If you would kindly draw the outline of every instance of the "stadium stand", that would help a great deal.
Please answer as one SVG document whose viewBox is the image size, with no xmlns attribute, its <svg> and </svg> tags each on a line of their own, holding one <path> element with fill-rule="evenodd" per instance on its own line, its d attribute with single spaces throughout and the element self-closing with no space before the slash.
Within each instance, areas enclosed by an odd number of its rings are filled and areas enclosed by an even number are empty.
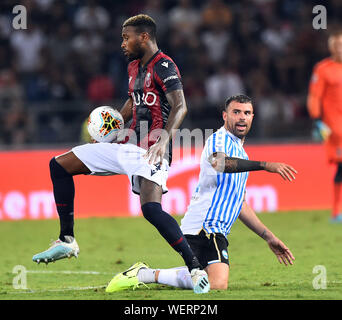
<svg viewBox="0 0 342 320">
<path fill-rule="evenodd" d="M 226 96 L 238 93 L 246 93 L 255 100 L 255 123 L 250 135 L 251 140 L 311 139 L 311 123 L 306 110 L 307 85 L 314 63 L 328 55 L 324 30 L 317 31 L 312 28 L 312 10 L 313 2 L 296 0 L 229 0 L 178 0 L 165 1 L 155 0 L 141 1 L 137 0 L 115 1 L 29 0 L 21 2 L 27 8 L 28 30 L 14 30 L 12 26 L 12 9 L 17 1 L 5 0 L 1 2 L 0 25 L 0 147 L 5 149 L 40 144 L 79 143 L 82 123 L 94 106 L 106 104 L 121 107 L 127 96 L 127 64 L 120 48 L 122 23 L 128 16 L 142 12 L 153 16 L 159 27 L 158 42 L 161 49 L 174 58 L 181 71 L 189 112 L 182 126 L 189 128 L 219 128 L 221 121 L 216 109 L 222 105 Z M 342 12 L 342 4 L 338 1 L 321 1 L 327 8 L 329 23 L 336 23 Z"/>
</svg>

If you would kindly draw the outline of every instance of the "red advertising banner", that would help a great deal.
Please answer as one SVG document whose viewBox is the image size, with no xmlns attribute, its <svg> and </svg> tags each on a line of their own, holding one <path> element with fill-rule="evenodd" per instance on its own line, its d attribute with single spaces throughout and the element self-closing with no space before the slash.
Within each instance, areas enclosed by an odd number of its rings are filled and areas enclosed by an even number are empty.
<svg viewBox="0 0 342 320">
<path fill-rule="evenodd" d="M 325 151 L 323 145 L 299 144 L 293 145 L 251 145 L 245 147 L 250 159 L 283 162 L 290 164 L 297 169 L 298 173 L 296 180 L 291 183 L 285 181 L 278 175 L 265 172 L 251 172 L 247 185 L 247 201 L 257 212 L 268 211 L 319 209 L 329 209 L 332 199 L 332 181 L 335 167 L 328 165 L 325 155 Z M 47 151 L 24 151 L 0 152 L 0 220 L 37 219 L 48 219 L 57 217 L 49 171 L 49 162 L 52 157 L 65 152 L 67 150 L 51 150 Z M 76 189 L 75 206 L 75 214 L 77 218 L 83 217 L 106 216 L 135 216 L 141 214 L 139 198 L 130 191 L 130 184 L 127 176 L 78 176 L 74 177 Z M 191 194 L 197 184 L 199 171 L 199 157 L 201 150 L 197 149 L 191 157 L 189 150 L 182 152 L 182 157 L 176 156 L 170 169 L 168 184 L 169 192 L 163 196 L 163 206 L 164 210 L 173 214 L 184 214 L 190 201 Z"/>
</svg>

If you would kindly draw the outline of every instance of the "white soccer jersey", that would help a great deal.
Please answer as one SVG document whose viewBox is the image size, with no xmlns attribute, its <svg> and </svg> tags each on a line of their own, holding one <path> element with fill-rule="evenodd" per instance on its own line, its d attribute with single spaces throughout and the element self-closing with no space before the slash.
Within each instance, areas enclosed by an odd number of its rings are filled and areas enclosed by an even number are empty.
<svg viewBox="0 0 342 320">
<path fill-rule="evenodd" d="M 226 127 L 222 127 L 210 136 L 207 140 L 201 156 L 199 181 L 185 215 L 181 222 L 181 229 L 184 234 L 191 234 L 196 235 L 203 229 L 208 233 L 221 233 L 225 235 L 229 234 L 231 227 L 239 215 L 242 205 L 248 176 L 248 172 L 234 173 L 220 173 L 213 169 L 209 161 L 209 157 L 215 152 L 220 152 L 224 153 L 229 157 L 234 157 L 248 160 L 248 156 L 243 148 L 242 141 L 224 128 Z"/>
</svg>

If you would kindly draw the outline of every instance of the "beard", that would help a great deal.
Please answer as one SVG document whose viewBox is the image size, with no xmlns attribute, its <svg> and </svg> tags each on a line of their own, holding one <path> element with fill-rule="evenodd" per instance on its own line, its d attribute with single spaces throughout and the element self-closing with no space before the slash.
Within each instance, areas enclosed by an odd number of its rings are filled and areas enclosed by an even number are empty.
<svg viewBox="0 0 342 320">
<path fill-rule="evenodd" d="M 245 130 L 242 134 L 240 131 L 236 130 L 235 129 L 235 133 L 234 134 L 240 139 L 242 139 L 246 137 L 249 131 L 249 129 Z"/>
<path fill-rule="evenodd" d="M 228 125 L 227 123 L 227 127 L 230 132 L 234 135 L 240 139 L 241 139 L 245 138 L 248 133 L 250 129 L 250 126 L 247 125 L 245 130 L 243 132 L 237 129 L 235 125 Z"/>
<path fill-rule="evenodd" d="M 144 54 L 143 50 L 140 46 L 139 44 L 136 44 L 131 52 L 126 55 L 126 58 L 128 62 L 130 62 L 137 59 L 141 59 L 142 58 Z"/>
</svg>

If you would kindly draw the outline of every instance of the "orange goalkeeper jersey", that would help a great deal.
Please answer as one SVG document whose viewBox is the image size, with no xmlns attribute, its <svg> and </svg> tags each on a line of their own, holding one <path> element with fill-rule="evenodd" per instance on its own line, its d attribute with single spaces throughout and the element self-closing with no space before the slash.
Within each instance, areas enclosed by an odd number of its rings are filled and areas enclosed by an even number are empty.
<svg viewBox="0 0 342 320">
<path fill-rule="evenodd" d="M 342 63 L 336 62 L 330 58 L 326 58 L 315 65 L 311 79 L 309 89 L 309 94 L 317 98 L 320 102 L 319 106 L 309 105 L 309 111 L 311 116 L 315 118 L 320 117 L 324 123 L 328 125 L 332 131 L 333 135 L 335 135 L 342 140 Z"/>
</svg>

